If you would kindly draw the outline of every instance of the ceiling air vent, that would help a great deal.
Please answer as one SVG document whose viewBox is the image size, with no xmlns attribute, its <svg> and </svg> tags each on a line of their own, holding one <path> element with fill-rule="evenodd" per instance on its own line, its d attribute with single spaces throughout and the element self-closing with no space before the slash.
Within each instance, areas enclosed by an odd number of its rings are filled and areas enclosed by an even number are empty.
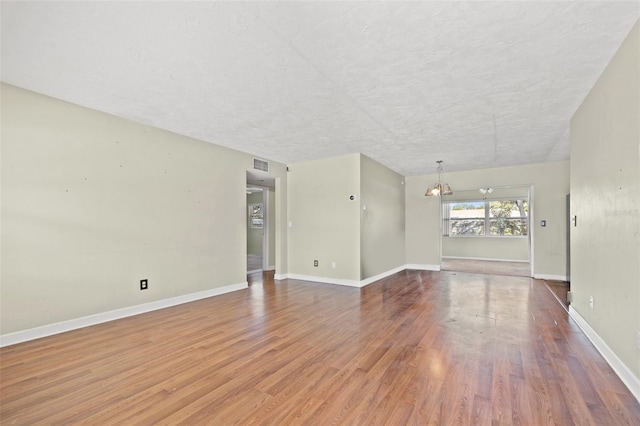
<svg viewBox="0 0 640 426">
<path fill-rule="evenodd" d="M 265 160 L 254 158 L 253 161 L 253 169 L 258 171 L 265 172 L 269 172 L 269 162 Z"/>
</svg>

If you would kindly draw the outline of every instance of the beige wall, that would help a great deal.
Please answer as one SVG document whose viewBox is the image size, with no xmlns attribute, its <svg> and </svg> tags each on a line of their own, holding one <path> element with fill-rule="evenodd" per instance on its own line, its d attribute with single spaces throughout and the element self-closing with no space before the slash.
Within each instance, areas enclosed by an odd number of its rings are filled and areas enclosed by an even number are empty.
<svg viewBox="0 0 640 426">
<path fill-rule="evenodd" d="M 361 279 L 366 279 L 401 266 L 405 264 L 405 206 L 404 177 L 362 154 L 360 168 L 360 184 L 361 188 L 360 209 L 360 227 Z"/>
<path fill-rule="evenodd" d="M 437 174 L 405 177 L 405 248 L 406 264 L 411 265 L 419 265 L 439 269 L 441 256 L 440 237 L 441 225 L 440 202 L 439 197 L 429 197 L 423 196 L 427 188 L 437 180 Z"/>
<path fill-rule="evenodd" d="M 250 225 L 249 211 L 248 207 L 246 211 L 247 213 L 247 253 L 255 255 L 263 255 L 263 228 L 252 228 Z M 255 192 L 251 194 L 247 194 L 247 206 L 254 204 L 263 204 L 263 211 L 264 213 L 263 192 Z M 263 218 L 268 219 L 268 215 L 266 214 Z"/>
<path fill-rule="evenodd" d="M 531 229 L 534 241 L 534 275 L 543 277 L 560 279 L 566 277 L 567 256 L 566 227 L 566 196 L 569 192 L 569 163 L 565 161 L 471 171 L 446 173 L 442 174 L 442 180 L 450 184 L 455 194 L 457 188 L 467 189 L 494 186 L 533 186 L 533 196 L 531 201 L 532 223 Z M 406 222 L 407 264 L 440 265 L 440 231 L 441 227 L 439 198 L 435 197 L 424 197 L 425 189 L 437 181 L 437 175 L 433 174 L 406 178 L 406 185 Z M 539 224 L 542 219 L 546 220 L 547 226 L 543 228 Z"/>
<path fill-rule="evenodd" d="M 139 304 L 245 282 L 246 224 L 245 171 L 251 168 L 252 156 L 109 115 L 2 84 L 2 231 L 1 334 L 8 333 Z M 280 210 L 286 210 L 286 174 L 284 164 L 272 163 L 272 172 L 284 186 L 279 202 Z M 139 291 L 139 281 L 142 277 L 149 279 L 149 291 Z M 285 241 L 279 241 L 278 251 L 286 253 L 286 229 L 282 229 Z M 279 262 L 280 272 L 286 272 L 286 259 Z"/>
<path fill-rule="evenodd" d="M 275 178 L 275 213 L 274 217 L 275 221 L 274 232 L 275 236 L 274 240 L 275 248 L 274 255 L 275 273 L 283 275 L 288 272 L 288 226 L 287 187 L 286 166 L 283 166 L 282 178 Z"/>
<path fill-rule="evenodd" d="M 267 208 L 268 234 L 268 257 L 266 266 L 270 268 L 275 266 L 276 250 L 276 203 L 275 188 L 268 188 L 267 190 L 268 204 Z"/>
<path fill-rule="evenodd" d="M 288 273 L 310 276 L 351 280 L 360 280 L 360 201 L 360 154 L 352 154 L 339 157 L 300 163 L 292 165 L 288 174 L 288 217 L 290 222 L 288 248 Z M 312 266 L 314 259 L 319 261 L 319 267 Z M 356 196 L 355 200 L 348 199 L 352 195 Z M 332 268 L 332 262 L 336 262 L 336 267 Z"/>
<path fill-rule="evenodd" d="M 640 24 L 636 23 L 634 28 L 581 105 L 571 120 L 571 214 L 577 216 L 577 227 L 571 227 L 571 288 L 573 295 L 572 307 L 580 314 L 640 381 L 640 352 L 636 347 L 636 331 L 640 329 Z M 589 307 L 589 296 L 594 297 L 594 308 Z"/>
<path fill-rule="evenodd" d="M 443 237 L 442 242 L 442 257 L 486 259 L 490 259 L 514 261 L 529 261 L 529 255 L 528 238 L 524 237 L 470 237 Z"/>
</svg>

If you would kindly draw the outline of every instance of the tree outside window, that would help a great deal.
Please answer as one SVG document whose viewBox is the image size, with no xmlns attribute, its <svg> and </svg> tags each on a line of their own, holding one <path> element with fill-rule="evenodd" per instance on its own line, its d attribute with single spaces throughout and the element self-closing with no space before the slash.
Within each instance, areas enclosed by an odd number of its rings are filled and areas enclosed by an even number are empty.
<svg viewBox="0 0 640 426">
<path fill-rule="evenodd" d="M 524 236 L 528 235 L 528 199 L 514 199 L 512 200 L 474 201 L 456 202 L 448 202 L 443 204 L 443 235 L 448 236 L 488 236 L 505 237 Z"/>
</svg>

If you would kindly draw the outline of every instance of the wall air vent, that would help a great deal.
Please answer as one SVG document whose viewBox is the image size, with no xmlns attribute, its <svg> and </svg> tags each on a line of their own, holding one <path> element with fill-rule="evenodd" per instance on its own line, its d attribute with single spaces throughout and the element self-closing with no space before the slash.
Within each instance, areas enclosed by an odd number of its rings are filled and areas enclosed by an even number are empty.
<svg viewBox="0 0 640 426">
<path fill-rule="evenodd" d="M 265 172 L 269 172 L 269 162 L 265 160 L 254 158 L 253 161 L 253 169 L 258 171 Z"/>
</svg>

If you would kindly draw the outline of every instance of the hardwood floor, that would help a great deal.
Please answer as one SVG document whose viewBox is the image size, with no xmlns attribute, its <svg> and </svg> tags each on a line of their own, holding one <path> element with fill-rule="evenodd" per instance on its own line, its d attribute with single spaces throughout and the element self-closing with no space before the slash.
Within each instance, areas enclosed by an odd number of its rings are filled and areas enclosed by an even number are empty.
<svg viewBox="0 0 640 426">
<path fill-rule="evenodd" d="M 556 424 L 597 425 L 640 424 L 640 406 L 541 281 L 528 278 L 425 271 L 405 271 L 360 289 L 292 280 L 253 279 L 249 289 L 0 349 L 0 421 L 3 425 L 64 424 L 117 425 L 147 424 L 228 425 L 344 424 L 349 425 L 459 424 L 466 425 Z"/>
<path fill-rule="evenodd" d="M 263 266 L 263 259 L 262 255 L 252 254 L 247 254 L 247 271 L 252 273 L 255 271 L 262 270 Z"/>
<path fill-rule="evenodd" d="M 570 282 L 560 281 L 544 280 L 544 282 L 552 293 L 555 295 L 558 301 L 568 308 L 569 304 L 568 297 L 568 293 L 570 290 Z"/>
</svg>

